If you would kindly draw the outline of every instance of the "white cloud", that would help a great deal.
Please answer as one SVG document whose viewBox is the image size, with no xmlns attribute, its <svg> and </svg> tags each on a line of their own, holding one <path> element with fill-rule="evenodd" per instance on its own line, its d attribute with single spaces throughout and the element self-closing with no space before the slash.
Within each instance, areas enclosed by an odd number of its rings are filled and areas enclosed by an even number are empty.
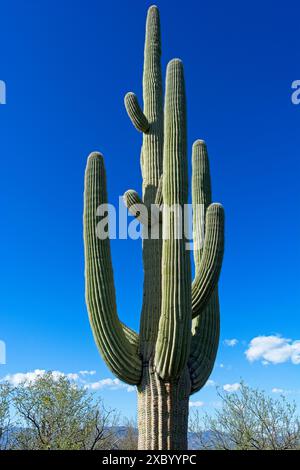
<svg viewBox="0 0 300 470">
<path fill-rule="evenodd" d="M 10 374 L 5 376 L 2 380 L 9 382 L 12 386 L 17 386 L 23 383 L 26 384 L 34 383 L 38 379 L 46 374 L 46 370 L 36 369 L 36 370 L 24 373 L 18 372 L 20 373 Z M 68 373 L 66 374 L 60 371 L 52 371 L 52 376 L 55 381 L 59 380 L 60 377 L 65 377 L 71 380 L 76 381 L 79 379 L 79 375 L 76 373 Z"/>
<path fill-rule="evenodd" d="M 269 335 L 271 336 L 257 336 L 251 340 L 248 348 L 245 353 L 248 360 L 252 362 L 260 360 L 265 365 L 270 363 L 275 364 L 283 363 L 289 361 L 296 365 L 300 364 L 300 340 L 293 340 L 281 337 L 282 336 Z"/>
<path fill-rule="evenodd" d="M 272 389 L 272 393 L 277 394 L 286 395 L 294 393 L 297 393 L 297 390 L 291 390 L 280 388 L 275 387 L 273 388 Z"/>
<path fill-rule="evenodd" d="M 210 379 L 208 381 L 207 379 L 207 383 L 206 381 L 205 387 L 212 387 L 216 385 L 216 382 L 214 380 Z"/>
<path fill-rule="evenodd" d="M 231 364 L 227 364 L 222 363 L 218 364 L 218 366 L 219 367 L 224 370 L 228 371 L 232 369 L 232 365 Z"/>
<path fill-rule="evenodd" d="M 239 383 L 235 383 L 231 384 L 226 384 L 223 386 L 223 390 L 227 392 L 234 392 L 239 390 L 241 386 L 241 384 Z"/>
<path fill-rule="evenodd" d="M 238 340 L 235 338 L 231 339 L 226 339 L 224 340 L 224 344 L 227 346 L 232 347 L 236 346 L 238 344 Z"/>
<path fill-rule="evenodd" d="M 96 371 L 94 370 L 82 370 L 78 372 L 80 373 L 79 374 L 84 376 L 88 375 L 92 376 L 90 375 L 95 375 L 96 373 Z"/>
<path fill-rule="evenodd" d="M 70 380 L 74 380 L 75 381 L 79 379 L 79 374 L 75 373 L 68 373 L 70 374 L 66 374 L 66 377 L 70 379 Z"/>
<path fill-rule="evenodd" d="M 52 376 L 55 381 L 59 380 L 61 377 L 65 377 L 72 381 L 80 383 L 84 386 L 84 388 L 96 391 L 104 389 L 115 390 L 126 390 L 127 392 L 131 392 L 135 390 L 135 387 L 122 383 L 119 379 L 107 378 L 102 379 L 94 382 L 89 382 L 81 378 L 81 376 L 92 376 L 97 372 L 93 371 L 81 371 L 74 373 L 66 373 L 59 371 L 52 371 Z M 36 370 L 24 373 L 18 372 L 20 373 L 11 374 L 4 376 L 0 381 L 5 381 L 9 382 L 12 386 L 17 386 L 21 384 L 25 384 L 25 385 L 34 383 L 38 379 L 46 374 L 46 370 L 42 369 L 36 369 Z"/>
<path fill-rule="evenodd" d="M 204 402 L 200 401 L 189 401 L 189 407 L 200 407 L 204 406 Z"/>
<path fill-rule="evenodd" d="M 122 383 L 119 379 L 107 378 L 102 379 L 98 381 L 92 382 L 88 382 L 79 376 L 90 376 L 94 375 L 95 371 L 81 371 L 78 373 L 66 373 L 59 371 L 52 371 L 52 376 L 55 381 L 59 380 L 60 377 L 65 377 L 72 381 L 77 382 L 84 384 L 84 388 L 96 391 L 104 389 L 115 390 L 126 390 L 127 392 L 131 392 L 135 390 L 135 387 Z M 21 384 L 32 384 L 39 378 L 46 374 L 46 370 L 36 369 L 36 370 L 24 373 L 18 372 L 20 373 L 11 374 L 7 375 L 3 378 L 0 381 L 5 381 L 9 382 L 12 386 L 17 386 Z"/>
<path fill-rule="evenodd" d="M 11 385 L 16 386 L 20 385 L 22 383 L 32 383 L 36 381 L 39 377 L 43 376 L 46 372 L 45 370 L 36 369 L 35 371 L 24 373 L 18 373 L 6 375 L 3 379 L 5 381 L 9 382 Z"/>
<path fill-rule="evenodd" d="M 98 390 L 104 389 L 117 390 L 126 389 L 127 392 L 131 392 L 135 390 L 135 388 L 126 384 L 122 383 L 119 379 L 106 378 L 95 382 L 85 384 L 85 388 L 90 389 L 95 391 Z"/>
</svg>

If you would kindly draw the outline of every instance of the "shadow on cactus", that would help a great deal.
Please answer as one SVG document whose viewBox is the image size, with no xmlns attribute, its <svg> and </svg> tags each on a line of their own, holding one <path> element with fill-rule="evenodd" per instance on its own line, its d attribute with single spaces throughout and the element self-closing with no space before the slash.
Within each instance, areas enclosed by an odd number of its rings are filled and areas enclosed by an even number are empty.
<svg viewBox="0 0 300 470">
<path fill-rule="evenodd" d="M 139 448 L 149 450 L 186 449 L 189 402 L 189 396 L 201 389 L 206 382 L 213 368 L 219 340 L 219 309 L 217 285 L 224 251 L 224 213 L 221 204 L 212 204 L 208 156 L 205 142 L 197 139 L 192 148 L 192 190 L 195 279 L 191 281 L 190 255 L 186 247 L 186 239 L 173 237 L 149 237 L 143 240 L 144 290 L 139 335 L 125 325 L 118 319 L 109 239 L 101 240 L 96 235 L 97 218 L 96 213 L 98 206 L 107 202 L 106 179 L 103 157 L 100 153 L 93 153 L 89 156 L 85 175 L 84 222 L 86 301 L 94 337 L 103 358 L 112 372 L 123 381 L 137 386 L 138 400 L 138 414 Z M 129 211 L 135 203 L 142 203 L 147 208 L 156 203 L 161 209 L 161 218 L 148 228 L 152 232 L 160 226 L 160 236 L 166 228 L 173 234 L 176 228 L 178 213 L 166 210 L 173 205 L 184 206 L 188 201 L 188 192 L 186 120 L 186 105 L 183 64 L 176 58 L 167 65 L 164 107 L 160 59 L 161 51 L 159 13 L 157 7 L 151 6 L 147 16 L 143 79 L 143 112 L 134 93 L 128 93 L 125 97 L 125 106 L 133 125 L 144 134 L 141 155 L 141 168 L 143 180 L 142 198 L 133 190 L 125 192 L 124 199 Z"/>
</svg>

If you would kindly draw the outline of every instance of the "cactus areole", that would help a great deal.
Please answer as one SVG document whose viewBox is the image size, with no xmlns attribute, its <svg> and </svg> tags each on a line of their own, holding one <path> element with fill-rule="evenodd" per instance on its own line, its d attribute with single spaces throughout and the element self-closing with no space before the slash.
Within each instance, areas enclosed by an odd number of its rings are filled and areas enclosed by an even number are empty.
<svg viewBox="0 0 300 470">
<path fill-rule="evenodd" d="M 139 449 L 152 450 L 187 450 L 187 436 L 189 401 L 190 395 L 200 390 L 206 382 L 213 368 L 219 340 L 219 323 L 218 282 L 224 250 L 224 211 L 220 204 L 212 203 L 208 156 L 205 142 L 198 139 L 192 146 L 192 194 L 195 277 L 191 282 L 190 251 L 186 249 L 186 238 L 174 237 L 178 213 L 166 210 L 173 205 L 184 206 L 188 201 L 187 140 L 186 133 L 186 104 L 183 63 L 177 59 L 170 61 L 167 67 L 164 104 L 162 91 L 160 24 L 157 6 L 151 6 L 147 14 L 143 80 L 143 111 L 134 93 L 128 93 L 125 97 L 125 107 L 134 126 L 143 133 L 141 157 L 141 168 L 143 180 L 142 199 L 132 190 L 125 192 L 124 199 L 129 211 L 137 201 L 148 207 L 156 203 L 161 210 L 158 222 L 150 227 L 150 232 L 160 227 L 160 236 L 143 238 L 144 291 L 139 334 L 123 324 L 118 318 L 109 239 L 101 240 L 96 234 L 98 206 L 107 202 L 106 179 L 103 156 L 95 151 L 89 156 L 85 175 L 84 220 L 86 301 L 91 325 L 96 343 L 106 364 L 117 377 L 126 383 L 136 385 L 138 398 L 138 415 Z M 169 238 L 162 236 L 166 228 L 170 232 Z"/>
</svg>

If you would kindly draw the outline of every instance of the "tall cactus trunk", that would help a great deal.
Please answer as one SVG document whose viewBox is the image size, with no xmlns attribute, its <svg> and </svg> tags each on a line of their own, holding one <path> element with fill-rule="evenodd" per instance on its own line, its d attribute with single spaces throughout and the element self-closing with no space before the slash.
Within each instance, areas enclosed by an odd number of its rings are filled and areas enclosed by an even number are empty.
<svg viewBox="0 0 300 470">
<path fill-rule="evenodd" d="M 129 211 L 144 225 L 143 230 L 144 291 L 139 334 L 124 325 L 118 318 L 109 240 L 98 235 L 98 225 L 106 225 L 97 218 L 107 210 L 106 176 L 103 156 L 95 151 L 89 157 L 85 175 L 84 222 L 86 300 L 91 325 L 97 345 L 108 367 L 120 379 L 129 384 L 137 386 L 138 402 L 139 448 L 147 450 L 187 450 L 187 436 L 189 396 L 202 388 L 212 371 L 219 341 L 219 307 L 217 285 L 221 269 L 224 247 L 224 214 L 221 204 L 212 204 L 207 150 L 204 141 L 198 140 L 194 143 L 192 153 L 193 181 L 192 188 L 195 278 L 191 283 L 190 255 L 182 228 L 187 226 L 185 207 L 188 201 L 188 178 L 185 87 L 183 63 L 178 59 L 170 61 L 167 68 L 164 107 L 163 98 L 160 55 L 161 49 L 159 13 L 157 7 L 151 6 L 147 16 L 144 58 L 143 91 L 144 110 L 140 108 L 136 95 L 129 92 L 125 97 L 125 106 L 132 123 L 143 135 L 141 158 L 141 168 L 143 181 L 143 194 L 141 199 L 135 190 L 125 191 L 124 201 Z M 158 212 L 154 219 L 148 217 L 153 205 Z"/>
<path fill-rule="evenodd" d="M 139 450 L 187 450 L 187 435 L 188 419 L 189 397 L 191 389 L 191 384 L 189 372 L 187 367 L 183 372 L 179 380 L 173 381 L 166 381 L 162 380 L 149 364 L 144 366 L 142 379 L 141 383 L 138 387 L 138 421 L 139 439 L 138 446 Z"/>
</svg>

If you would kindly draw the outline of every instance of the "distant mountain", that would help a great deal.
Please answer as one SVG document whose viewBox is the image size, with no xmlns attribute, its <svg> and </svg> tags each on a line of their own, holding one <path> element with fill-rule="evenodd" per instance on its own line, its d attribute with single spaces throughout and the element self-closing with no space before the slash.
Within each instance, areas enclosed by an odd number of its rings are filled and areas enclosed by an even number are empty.
<svg viewBox="0 0 300 470">
<path fill-rule="evenodd" d="M 196 433 L 189 432 L 188 435 L 188 449 L 191 450 L 198 450 L 199 448 L 199 441 L 197 436 Z M 113 431 L 117 438 L 117 440 L 121 439 L 126 436 L 127 427 L 125 426 L 116 426 L 114 427 L 109 429 L 110 432 Z M 202 438 L 204 442 L 209 442 L 210 438 L 210 431 L 205 431 L 203 434 Z M 9 439 L 12 435 L 21 430 L 21 428 L 17 427 L 12 427 L 10 430 L 9 435 L 10 433 Z M 7 440 L 7 435 L 5 434 L 4 436 L 0 436 L 0 449 Z M 135 430 L 136 436 L 138 436 L 138 432 L 136 428 Z"/>
<path fill-rule="evenodd" d="M 191 450 L 199 450 L 199 439 L 196 433 L 189 432 L 188 435 L 188 449 Z M 122 439 L 126 434 L 126 426 L 117 426 L 113 429 L 116 435 L 119 439 Z M 204 433 L 203 431 L 202 439 L 204 443 L 208 443 L 210 440 L 211 435 L 210 431 L 205 431 Z M 135 429 L 136 436 L 138 436 L 138 431 L 139 430 Z"/>
</svg>

